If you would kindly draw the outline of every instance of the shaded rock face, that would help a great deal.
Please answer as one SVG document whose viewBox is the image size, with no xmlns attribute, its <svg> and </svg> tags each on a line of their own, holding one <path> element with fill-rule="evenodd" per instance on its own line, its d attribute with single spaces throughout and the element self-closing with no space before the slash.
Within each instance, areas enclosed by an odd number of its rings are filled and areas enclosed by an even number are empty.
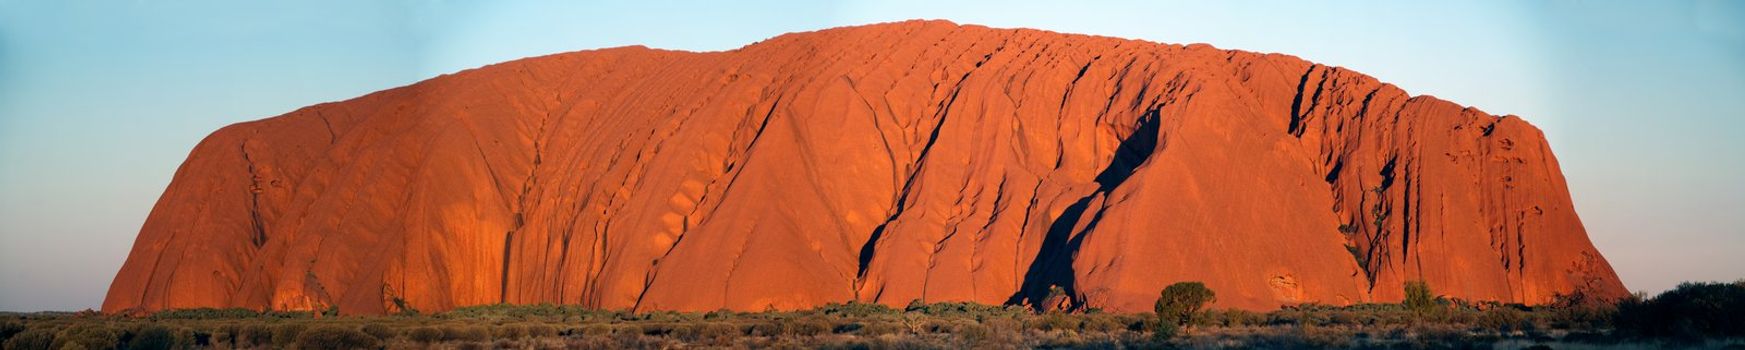
<svg viewBox="0 0 1745 350">
<path fill-rule="evenodd" d="M 1555 161 L 1538 129 L 1513 116 L 1498 117 L 1426 96 L 1415 96 L 1359 73 L 1284 56 L 1027 30 L 1005 30 L 938 22 L 903 22 L 784 35 L 728 52 L 691 53 L 631 47 L 569 53 L 502 63 L 218 130 L 196 147 L 154 208 L 102 306 L 109 313 L 209 306 L 377 313 L 499 303 L 555 303 L 638 310 L 792 309 L 853 300 L 889 304 L 954 301 L 1147 311 L 1164 285 L 1200 280 L 1219 294 L 1218 306 L 1257 309 L 1311 302 L 1334 304 L 1399 301 L 1404 281 L 1425 280 L 1441 294 L 1470 300 L 1545 303 L 1564 293 L 1620 297 L 1626 290 L 1586 237 Z"/>
</svg>

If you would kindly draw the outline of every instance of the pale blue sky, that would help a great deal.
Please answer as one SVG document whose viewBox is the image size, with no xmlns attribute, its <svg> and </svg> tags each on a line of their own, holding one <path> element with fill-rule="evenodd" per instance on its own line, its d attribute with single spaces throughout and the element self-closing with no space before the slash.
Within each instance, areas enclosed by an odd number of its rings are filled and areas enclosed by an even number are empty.
<svg viewBox="0 0 1745 350">
<path fill-rule="evenodd" d="M 1498 114 L 1518 114 L 1546 131 L 1591 236 L 1631 289 L 1657 292 L 1685 280 L 1736 280 L 1745 272 L 1745 180 L 1745 78 L 1745 2 L 1697 1 L 1489 1 L 1442 4 L 1393 1 L 1314 3 L 1292 1 L 1162 2 L 872 2 L 762 1 L 730 4 L 621 2 L 313 1 L 280 6 L 256 1 L 0 1 L 0 311 L 71 310 L 97 307 L 151 206 L 191 147 L 209 132 L 230 123 L 273 116 L 313 103 L 340 100 L 480 65 L 534 55 L 633 44 L 684 50 L 725 50 L 786 32 L 917 18 L 943 19 L 999 27 L 1023 27 L 1290 54 L 1367 73 L 1417 94 L 1429 94 Z"/>
</svg>

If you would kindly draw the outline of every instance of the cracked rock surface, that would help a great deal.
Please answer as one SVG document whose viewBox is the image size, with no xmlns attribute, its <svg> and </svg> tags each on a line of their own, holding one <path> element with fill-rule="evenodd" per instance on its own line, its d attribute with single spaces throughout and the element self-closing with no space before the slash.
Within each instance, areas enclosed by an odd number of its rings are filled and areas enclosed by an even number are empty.
<svg viewBox="0 0 1745 350">
<path fill-rule="evenodd" d="M 1539 130 L 1521 120 L 1403 91 L 1366 75 L 1287 56 L 1020 29 L 994 29 L 937 21 L 908 21 L 783 35 L 731 51 L 699 53 L 628 47 L 557 54 L 497 64 L 217 130 L 194 149 L 150 214 L 102 307 L 113 314 L 196 307 L 388 313 L 410 308 L 426 312 L 493 303 L 555 303 L 638 310 L 795 309 L 853 300 L 901 306 L 915 300 L 1149 311 L 1160 289 L 1174 281 L 1202 281 L 1218 293 L 1218 307 L 1264 309 L 1309 302 L 1332 304 L 1399 301 L 1405 281 L 1424 280 L 1446 297 L 1537 304 L 1578 291 L 1598 296 L 1623 296 L 1626 290 L 1586 236 L 1554 157 Z"/>
</svg>

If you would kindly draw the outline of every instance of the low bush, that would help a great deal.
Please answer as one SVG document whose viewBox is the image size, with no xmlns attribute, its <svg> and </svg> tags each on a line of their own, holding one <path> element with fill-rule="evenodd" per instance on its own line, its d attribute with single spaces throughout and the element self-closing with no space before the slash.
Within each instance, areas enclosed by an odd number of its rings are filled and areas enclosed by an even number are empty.
<svg viewBox="0 0 1745 350">
<path fill-rule="evenodd" d="M 525 329 L 526 334 L 531 338 L 537 338 L 554 337 L 560 334 L 559 330 L 555 327 L 551 325 L 543 323 L 525 323 L 521 326 Z"/>
<path fill-rule="evenodd" d="M 665 336 L 674 333 L 676 327 L 671 323 L 666 323 L 654 323 L 644 324 L 639 326 L 633 325 L 630 327 L 638 327 L 634 330 L 640 330 L 641 334 L 649 336 Z M 628 326 L 625 330 L 631 330 Z"/>
<path fill-rule="evenodd" d="M 1659 296 L 1626 299 L 1621 306 L 1591 301 L 1537 306 L 1437 298 L 1420 282 L 1413 282 L 1403 303 L 1342 305 L 1294 304 L 1271 312 L 1204 309 L 1216 296 L 1202 284 L 1180 283 L 1163 290 L 1151 313 L 1114 313 L 1094 310 L 1036 313 L 1029 309 L 969 303 L 916 303 L 904 309 L 854 302 L 827 305 L 812 310 L 743 312 L 721 310 L 705 313 L 668 312 L 636 313 L 551 306 L 485 306 L 422 316 L 303 318 L 297 313 L 264 313 L 236 319 L 246 310 L 211 309 L 164 312 L 141 318 L 84 313 L 0 314 L 0 344 L 9 349 L 364 348 L 571 348 L 594 349 L 684 347 L 781 348 L 1115 348 L 1185 347 L 1190 348 L 1271 347 L 1294 348 L 1339 347 L 1373 348 L 1475 346 L 1555 342 L 1566 344 L 1612 344 L 1627 347 L 1661 344 L 1663 337 L 1702 340 L 1739 335 L 1745 284 L 1688 284 Z M 1180 331 L 1190 325 L 1198 328 L 1190 335 Z"/>
<path fill-rule="evenodd" d="M 399 337 L 399 332 L 396 330 L 386 325 L 378 323 L 366 323 L 359 330 L 385 342 L 393 339 Z"/>
<path fill-rule="evenodd" d="M 9 338 L 4 344 L 6 349 L 13 350 L 50 350 L 55 343 L 55 330 L 47 328 L 32 328 L 18 333 Z"/>
<path fill-rule="evenodd" d="M 953 323 L 951 327 L 951 334 L 966 342 L 972 348 L 983 348 L 987 347 L 985 343 L 995 337 L 990 328 L 974 321 L 964 320 L 960 320 Z"/>
<path fill-rule="evenodd" d="M 814 336 L 831 332 L 833 326 L 831 322 L 823 318 L 810 317 L 790 319 L 783 323 L 787 334 L 798 336 Z"/>
<path fill-rule="evenodd" d="M 721 344 L 732 340 L 732 338 L 744 335 L 738 326 L 723 322 L 705 322 L 682 325 L 675 330 L 675 335 L 680 339 L 688 342 L 696 343 Z"/>
<path fill-rule="evenodd" d="M 881 304 L 873 303 L 864 303 L 856 301 L 849 301 L 851 302 L 841 304 L 837 303 L 831 303 L 819 308 L 824 314 L 841 317 L 862 318 L 876 316 L 894 316 L 902 313 L 902 311 Z"/>
<path fill-rule="evenodd" d="M 443 336 L 442 340 L 447 341 L 478 342 L 490 341 L 491 336 L 490 330 L 481 326 L 470 326 L 447 325 L 441 328 Z"/>
<path fill-rule="evenodd" d="M 573 332 L 578 333 L 584 336 L 603 336 L 610 335 L 613 331 L 612 324 L 596 323 L 582 326 L 582 327 L 573 331 Z"/>
<path fill-rule="evenodd" d="M 1590 304 L 1586 305 L 1560 306 L 1545 309 L 1541 320 L 1549 327 L 1568 329 L 1589 329 L 1610 328 L 1617 313 L 1617 304 Z"/>
<path fill-rule="evenodd" d="M 128 342 L 127 349 L 135 349 L 166 350 L 181 347 L 178 340 L 178 335 L 175 330 L 160 324 L 149 324 L 139 328 Z"/>
<path fill-rule="evenodd" d="M 0 344 L 2 344 L 14 336 L 25 331 L 26 327 L 22 323 L 9 320 L 4 322 L 0 322 Z"/>
<path fill-rule="evenodd" d="M 240 329 L 240 333 L 236 338 L 242 347 L 260 347 L 271 346 L 273 343 L 272 339 L 274 332 L 274 328 L 269 324 L 244 324 Z"/>
<path fill-rule="evenodd" d="M 1197 319 L 1195 325 L 1208 326 L 1236 327 L 1264 325 L 1267 321 L 1267 315 L 1265 314 L 1239 309 L 1225 309 L 1221 310 L 1210 310 L 1205 312 L 1202 317 Z"/>
<path fill-rule="evenodd" d="M 308 328 L 308 325 L 301 323 L 282 323 L 273 328 L 271 339 L 269 344 L 292 344 L 300 334 Z M 256 344 L 265 345 L 258 343 Z"/>
<path fill-rule="evenodd" d="M 226 319 L 251 319 L 261 317 L 262 313 L 252 310 L 240 308 L 195 308 L 191 309 L 185 309 L 167 310 L 154 313 L 149 316 L 148 319 L 155 320 L 203 320 Z"/>
<path fill-rule="evenodd" d="M 324 325 L 300 331 L 291 346 L 296 349 L 376 349 L 381 347 L 381 340 L 356 328 L 336 325 Z"/>
<path fill-rule="evenodd" d="M 908 328 L 901 323 L 893 321 L 872 321 L 865 324 L 861 329 L 857 330 L 858 334 L 873 336 L 892 335 L 904 333 Z"/>
<path fill-rule="evenodd" d="M 527 337 L 526 328 L 520 325 L 514 324 L 498 325 L 491 329 L 492 339 L 522 339 Z"/>
<path fill-rule="evenodd" d="M 766 321 L 752 324 L 747 331 L 748 335 L 763 337 L 770 337 L 779 336 L 785 333 L 785 328 L 782 323 L 774 321 Z"/>
<path fill-rule="evenodd" d="M 905 313 L 916 313 L 938 317 L 963 317 L 979 319 L 991 317 L 1014 317 L 1030 314 L 1030 310 L 1020 306 L 1007 306 L 991 305 L 969 302 L 945 302 L 926 304 L 917 300 L 904 309 Z"/>
<path fill-rule="evenodd" d="M 1079 317 L 1081 320 L 1081 329 L 1087 332 L 1092 332 L 1109 333 L 1123 330 L 1128 327 L 1119 316 L 1108 314 L 1087 314 Z"/>
<path fill-rule="evenodd" d="M 1484 311 L 1477 317 L 1476 326 L 1486 329 L 1496 330 L 1505 332 L 1516 331 L 1527 331 L 1535 328 L 1526 312 L 1515 307 L 1504 306 L 1489 309 Z"/>
<path fill-rule="evenodd" d="M 108 349 L 117 347 L 120 339 L 120 334 L 105 324 L 77 324 L 57 332 L 54 340 L 53 349 L 65 349 L 69 347 L 87 349 Z"/>
<path fill-rule="evenodd" d="M 407 332 L 407 337 L 409 340 L 423 344 L 429 344 L 439 342 L 443 340 L 445 336 L 445 332 L 441 329 L 426 326 L 415 328 Z"/>
<path fill-rule="evenodd" d="M 1033 328 L 1035 328 L 1046 331 L 1065 330 L 1075 331 L 1079 329 L 1081 321 L 1076 315 L 1069 314 L 1057 311 L 1052 311 L 1043 314 Z"/>
<path fill-rule="evenodd" d="M 1745 337 L 1745 281 L 1730 283 L 1683 283 L 1673 289 L 1652 298 L 1645 299 L 1640 296 L 1625 299 L 1617 306 L 1616 325 L 1619 331 L 1635 336 L 1693 338 L 1712 337 Z"/>
</svg>

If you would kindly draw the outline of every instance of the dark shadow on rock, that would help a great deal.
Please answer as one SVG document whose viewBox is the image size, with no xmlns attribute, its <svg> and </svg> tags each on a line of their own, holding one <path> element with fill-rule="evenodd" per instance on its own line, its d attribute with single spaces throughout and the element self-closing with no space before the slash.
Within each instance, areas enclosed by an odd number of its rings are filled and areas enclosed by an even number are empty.
<svg viewBox="0 0 1745 350">
<path fill-rule="evenodd" d="M 1046 310 L 1045 302 L 1050 297 L 1051 287 L 1058 287 L 1066 292 L 1076 307 L 1079 297 L 1074 278 L 1073 259 L 1082 243 L 1083 233 L 1095 227 L 1102 217 L 1103 209 L 1098 207 L 1082 230 L 1073 230 L 1091 209 L 1090 205 L 1098 196 L 1107 194 L 1131 177 L 1137 168 L 1153 155 L 1160 147 L 1159 126 L 1159 112 L 1154 108 L 1143 115 L 1133 133 L 1120 143 L 1110 163 L 1094 178 L 1099 188 L 1074 202 L 1053 221 L 1046 234 L 1041 248 L 1025 274 L 1019 290 L 1007 300 L 1006 304 L 1027 305 L 1036 310 Z"/>
</svg>

